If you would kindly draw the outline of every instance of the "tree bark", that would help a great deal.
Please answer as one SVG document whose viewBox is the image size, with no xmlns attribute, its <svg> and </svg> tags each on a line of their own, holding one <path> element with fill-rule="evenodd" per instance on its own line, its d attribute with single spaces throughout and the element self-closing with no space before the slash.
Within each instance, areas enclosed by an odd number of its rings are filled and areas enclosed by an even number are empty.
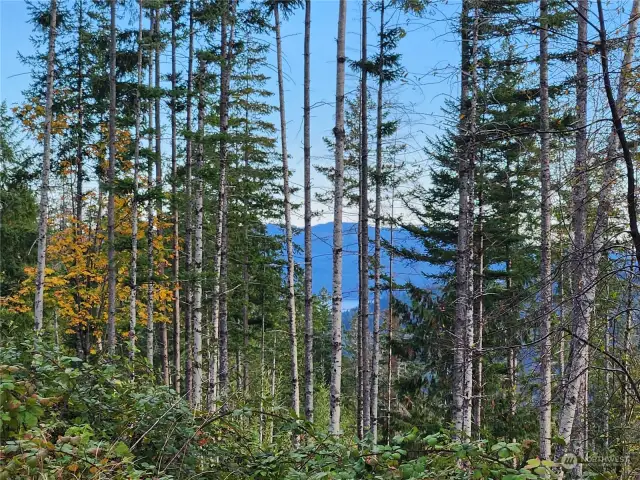
<svg viewBox="0 0 640 480">
<path fill-rule="evenodd" d="M 360 281 L 360 314 L 362 370 L 362 397 L 363 427 L 365 434 L 369 432 L 371 425 L 371 362 L 369 352 L 369 320 L 368 316 L 369 300 L 369 263 L 368 246 L 369 242 L 368 227 L 369 206 L 368 197 L 368 156 L 369 152 L 368 141 L 368 102 L 367 81 L 368 77 L 366 65 L 367 61 L 367 10 L 368 0 L 362 0 L 361 60 L 361 82 L 360 89 L 361 97 L 360 168 L 360 224 L 361 246 Z"/>
<path fill-rule="evenodd" d="M 475 240 L 476 260 L 476 273 L 474 277 L 474 283 L 475 295 L 473 315 L 476 330 L 475 351 L 476 373 L 475 378 L 476 390 L 473 401 L 473 418 L 476 433 L 480 436 L 480 431 L 482 426 L 482 422 L 484 387 L 483 351 L 484 315 L 484 233 L 483 225 L 484 207 L 483 191 L 479 187 L 478 196 L 478 221 L 477 232 Z"/>
<path fill-rule="evenodd" d="M 202 297 L 203 243 L 203 182 L 204 150 L 204 126 L 205 106 L 204 77 L 206 73 L 206 66 L 202 58 L 199 62 L 198 75 L 196 79 L 198 95 L 197 115 L 198 129 L 198 140 L 196 162 L 194 175 L 195 179 L 195 225 L 194 260 L 193 271 L 195 278 L 193 305 L 193 401 L 194 409 L 200 408 L 202 400 L 203 357 L 202 352 Z"/>
<path fill-rule="evenodd" d="M 84 6 L 83 0 L 80 0 L 77 5 L 78 11 L 77 64 L 77 81 L 76 85 L 78 118 L 77 129 L 76 166 L 75 218 L 74 237 L 76 242 L 79 242 L 83 232 L 83 187 L 84 175 L 83 168 L 84 146 L 84 60 L 83 50 Z M 79 293 L 80 288 L 83 281 L 80 277 L 75 280 L 76 288 L 75 300 L 77 311 L 82 308 L 82 299 Z M 82 334 L 82 325 L 77 325 L 76 328 L 79 335 L 77 338 L 81 338 Z M 84 353 L 80 347 L 78 350 L 80 358 L 85 358 Z M 79 262 L 77 260 L 74 262 L 77 267 Z M 81 341 L 78 345 L 81 347 Z"/>
<path fill-rule="evenodd" d="M 164 198 L 163 188 L 162 149 L 161 100 L 159 94 L 161 87 L 161 67 L 160 63 L 161 43 L 161 12 L 159 8 L 155 12 L 156 17 L 155 24 L 155 86 L 157 94 L 155 100 L 155 140 L 156 198 L 156 206 L 157 232 L 160 239 L 164 239 L 163 216 L 163 196 Z M 168 340 L 167 323 L 163 321 L 160 325 L 162 377 L 164 385 L 169 385 L 170 381 L 169 363 Z M 160 245 L 161 253 L 160 260 L 158 264 L 158 276 L 164 282 L 164 245 Z"/>
<path fill-rule="evenodd" d="M 138 44 L 137 77 L 135 104 L 135 129 L 134 164 L 132 202 L 132 227 L 131 246 L 130 277 L 129 322 L 129 359 L 133 367 L 135 352 L 136 336 L 135 332 L 137 320 L 137 296 L 138 286 L 137 281 L 138 237 L 138 210 L 139 160 L 141 136 L 141 124 L 140 120 L 141 112 L 141 105 L 140 92 L 142 80 L 142 62 L 143 58 L 142 49 L 142 34 L 143 12 L 142 0 L 139 1 Z"/>
<path fill-rule="evenodd" d="M 107 181 L 109 190 L 108 195 L 108 292 L 107 338 L 109 355 L 114 356 L 116 344 L 116 327 L 115 323 L 116 307 L 116 276 L 115 243 L 115 189 L 116 135 L 116 11 L 116 0 L 110 0 L 110 36 L 109 59 L 109 96 L 110 100 L 109 111 L 108 177 Z"/>
<path fill-rule="evenodd" d="M 339 0 L 339 10 L 336 64 L 336 124 L 334 128 L 335 144 L 334 201 L 333 248 L 332 310 L 332 365 L 330 385 L 330 409 L 329 430 L 331 434 L 336 435 L 340 434 L 341 379 L 342 367 L 342 268 L 343 247 L 342 230 L 343 206 L 344 174 L 344 155 L 345 133 L 344 121 L 345 83 L 345 65 L 346 4 L 346 0 Z"/>
<path fill-rule="evenodd" d="M 572 329 L 574 335 L 571 341 L 571 352 L 567 369 L 562 406 L 560 414 L 558 435 L 570 446 L 572 432 L 584 379 L 584 374 L 587 361 L 587 345 L 577 339 L 587 339 L 589 335 L 589 323 L 594 289 L 587 285 L 585 262 L 588 258 L 586 254 L 586 227 L 588 184 L 587 163 L 587 99 L 588 77 L 588 42 L 587 33 L 589 6 L 588 0 L 578 0 L 578 18 L 577 69 L 576 82 L 576 151 L 574 165 L 574 173 L 575 183 L 572 190 L 572 205 L 573 211 L 572 220 L 573 240 L 572 263 L 572 284 L 573 288 Z M 563 448 L 558 448 L 556 456 L 563 454 Z"/>
<path fill-rule="evenodd" d="M 551 323 L 552 301 L 551 252 L 551 182 L 550 171 L 549 96 L 548 71 L 548 0 L 540 0 L 540 142 L 541 226 L 541 253 L 540 280 L 542 285 L 540 299 L 540 323 L 539 328 L 540 342 L 540 376 L 539 435 L 540 455 L 541 459 L 551 459 L 551 404 L 552 396 L 551 385 L 552 380 Z"/>
<path fill-rule="evenodd" d="M 38 333 L 43 329 L 44 296 L 46 257 L 49 209 L 49 184 L 51 153 L 52 119 L 53 89 L 55 61 L 55 43 L 57 31 L 57 5 L 56 0 L 51 0 L 50 7 L 50 18 L 48 48 L 45 109 L 44 142 L 43 159 L 41 177 L 38 230 L 38 252 L 35 284 L 36 288 L 34 306 L 34 330 Z"/>
<path fill-rule="evenodd" d="M 625 109 L 623 94 L 626 94 L 626 78 L 631 67 L 630 62 L 634 57 L 630 57 L 627 64 L 627 54 L 633 55 L 633 50 L 629 48 L 632 44 L 627 46 L 620 77 L 620 82 L 617 101 L 615 100 L 610 78 L 606 27 L 604 14 L 601 0 L 597 0 L 599 23 L 600 53 L 604 84 L 613 124 L 613 133 L 617 138 L 611 143 L 618 143 L 622 150 L 627 174 L 627 210 L 629 218 L 630 233 L 634 246 L 638 264 L 640 268 L 640 234 L 637 219 L 637 204 L 635 192 L 636 188 L 634 163 L 622 121 L 621 110 Z M 638 16 L 637 2 L 634 2 L 629 23 L 628 44 L 634 41 L 635 33 Z"/>
<path fill-rule="evenodd" d="M 609 135 L 595 222 L 588 246 L 585 232 L 587 191 L 586 152 L 587 63 L 588 47 L 587 43 L 588 1 L 582 0 L 578 4 L 578 58 L 577 93 L 578 131 L 576 137 L 576 160 L 574 168 L 577 181 L 573 191 L 574 211 L 573 225 L 574 241 L 572 264 L 572 289 L 573 299 L 571 351 L 565 374 L 565 391 L 559 422 L 559 433 L 569 444 L 573 428 L 579 394 L 583 383 L 588 347 L 581 339 L 588 339 L 590 316 L 595 299 L 595 282 L 597 278 L 599 262 L 606 243 L 605 235 L 608 229 L 609 216 L 612 209 L 612 189 L 616 174 L 615 160 L 620 142 L 625 160 L 630 156 L 619 112 L 623 110 L 629 86 L 628 82 L 635 45 L 640 1 L 634 0 L 630 14 L 624 56 L 620 72 L 617 97 L 614 101 L 609 75 L 606 36 L 601 8 L 599 3 L 600 32 L 600 50 L 607 97 L 612 114 L 614 127 Z M 633 166 L 627 162 L 628 179 L 627 203 L 629 208 L 632 236 L 635 245 L 637 239 L 633 232 L 633 217 L 635 213 L 635 181 L 633 177 Z M 562 454 L 561 448 L 557 454 Z"/>
<path fill-rule="evenodd" d="M 186 166 L 186 201 L 187 205 L 185 219 L 185 269 L 188 278 L 185 291 L 186 305 L 184 317 L 185 331 L 185 352 L 186 356 L 185 367 L 186 398 L 189 404 L 193 406 L 193 328 L 193 281 L 191 277 L 193 270 L 193 209 L 192 186 L 193 147 L 192 132 L 192 114 L 193 80 L 194 31 L 193 0 L 190 0 L 189 9 L 189 33 L 187 79 L 186 120 L 186 156 L 185 160 Z"/>
<path fill-rule="evenodd" d="M 176 106 L 177 84 L 177 70 L 176 66 L 177 50 L 176 24 L 180 14 L 179 4 L 170 5 L 171 23 L 171 90 L 172 94 L 170 103 L 171 109 L 171 170 L 172 180 L 171 184 L 172 192 L 171 202 L 172 216 L 172 249 L 173 253 L 172 264 L 173 298 L 173 369 L 173 387 L 179 394 L 181 390 L 181 332 L 180 299 L 181 284 L 180 277 L 179 217 L 177 198 L 177 183 L 178 179 L 177 162 L 177 129 Z"/>
<path fill-rule="evenodd" d="M 220 115 L 219 182 L 217 222 L 214 257 L 214 273 L 216 277 L 213 294 L 212 324 L 214 331 L 219 330 L 219 396 L 225 399 L 228 393 L 229 377 L 228 334 L 226 305 L 227 233 L 226 223 L 228 206 L 227 187 L 228 143 L 230 84 L 233 58 L 235 15 L 236 2 L 232 0 L 231 8 L 226 8 L 222 15 L 221 36 L 221 50 L 223 57 L 221 67 L 220 100 Z M 210 412 L 213 405 L 209 405 Z"/>
<path fill-rule="evenodd" d="M 153 163 L 149 157 L 147 160 L 147 191 L 148 195 L 147 206 L 147 256 L 148 264 L 147 287 L 147 330 L 146 334 L 147 354 L 147 362 L 153 371 L 154 362 L 155 339 L 154 328 L 154 292 L 155 288 L 154 283 L 154 246 L 153 242 L 154 236 L 154 210 L 151 195 L 154 189 L 153 168 Z M 148 125 L 149 129 L 148 142 L 148 152 L 152 152 L 153 146 L 152 121 L 153 113 L 153 104 L 149 99 L 148 108 Z M 148 86 L 151 90 L 153 83 L 153 65 L 150 61 L 148 76 Z M 154 18 L 153 13 L 150 13 L 150 23 L 149 32 L 154 32 Z"/>
<path fill-rule="evenodd" d="M 274 14 L 277 56 L 277 67 L 279 99 L 281 145 L 285 226 L 285 236 L 287 255 L 287 303 L 291 364 L 291 406 L 296 415 L 300 414 L 297 346 L 296 312 L 295 299 L 295 263 L 293 249 L 291 214 L 291 206 L 286 128 L 286 121 L 282 56 L 281 31 L 279 13 L 279 5 L 277 1 L 274 5 Z"/>
<path fill-rule="evenodd" d="M 471 33 L 469 26 L 469 13 L 471 9 L 471 0 L 464 0 L 461 18 L 462 46 L 462 60 L 461 113 L 460 132 L 462 144 L 459 155 L 459 212 L 456 266 L 456 309 L 454 327 L 453 415 L 454 429 L 463 441 L 468 441 L 471 435 L 471 397 L 469 389 L 472 383 L 472 369 L 471 346 L 473 339 L 473 275 L 472 271 L 473 257 L 473 222 L 475 135 L 475 88 L 477 81 L 477 75 L 475 67 L 477 48 L 477 10 L 475 16 L 474 25 Z"/>
<path fill-rule="evenodd" d="M 379 335 L 381 315 L 381 232 L 382 176 L 383 159 L 382 144 L 383 97 L 384 60 L 385 0 L 382 0 L 380 6 L 379 57 L 376 122 L 376 163 L 375 186 L 375 221 L 374 244 L 374 285 L 373 316 L 372 358 L 371 379 L 371 425 L 372 443 L 376 445 L 378 436 L 378 407 L 379 385 L 380 349 Z"/>
<path fill-rule="evenodd" d="M 311 179 L 311 151 L 310 128 L 310 45 L 311 23 L 311 0 L 305 0 L 304 66 L 304 116 L 303 120 L 304 124 L 304 237 L 305 259 L 304 289 L 305 301 L 305 415 L 306 421 L 313 422 L 314 416 L 314 374 L 313 351 L 314 332 L 313 319 L 312 261 L 312 235 L 311 222 L 312 218 Z"/>
<path fill-rule="evenodd" d="M 387 372 L 386 424 L 386 442 L 388 446 L 391 441 L 391 420 L 392 398 L 392 361 L 393 327 L 394 329 L 393 314 L 394 291 L 393 284 L 393 262 L 394 256 L 393 252 L 394 240 L 394 227 L 392 222 L 390 229 L 390 238 L 389 242 L 390 246 L 389 261 L 389 302 L 387 328 L 388 332 Z M 394 218 L 394 201 L 395 189 L 392 182 L 391 207 L 391 218 Z"/>
</svg>

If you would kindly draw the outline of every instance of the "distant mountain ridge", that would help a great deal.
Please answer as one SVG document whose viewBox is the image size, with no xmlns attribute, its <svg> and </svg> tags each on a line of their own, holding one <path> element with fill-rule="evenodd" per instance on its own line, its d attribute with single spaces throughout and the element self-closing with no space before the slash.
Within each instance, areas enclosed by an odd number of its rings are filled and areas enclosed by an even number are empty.
<svg viewBox="0 0 640 480">
<path fill-rule="evenodd" d="M 330 293 L 332 289 L 332 258 L 333 236 L 333 223 L 316 224 L 312 227 L 313 277 L 313 292 L 317 294 L 324 288 Z M 349 309 L 357 306 L 358 272 L 358 250 L 357 223 L 343 223 L 343 245 L 344 249 L 343 264 L 343 286 L 344 308 Z M 438 273 L 438 267 L 424 263 L 410 263 L 400 259 L 394 258 L 393 267 L 394 280 L 398 283 L 403 283 L 409 281 L 417 285 L 425 285 L 432 283 L 424 275 Z M 409 248 L 420 249 L 420 243 L 405 230 L 394 229 L 394 244 Z M 300 250 L 295 256 L 296 263 L 304 265 L 304 231 L 294 235 L 294 242 Z M 389 257 L 383 248 L 381 259 L 384 275 L 388 274 L 389 268 Z M 268 228 L 268 233 L 274 235 L 284 234 L 281 226 L 270 224 Z M 369 226 L 369 235 L 371 242 L 369 248 L 370 255 L 373 255 L 373 240 L 375 232 L 374 227 Z M 381 231 L 382 238 L 390 240 L 390 230 L 386 228 Z"/>
</svg>

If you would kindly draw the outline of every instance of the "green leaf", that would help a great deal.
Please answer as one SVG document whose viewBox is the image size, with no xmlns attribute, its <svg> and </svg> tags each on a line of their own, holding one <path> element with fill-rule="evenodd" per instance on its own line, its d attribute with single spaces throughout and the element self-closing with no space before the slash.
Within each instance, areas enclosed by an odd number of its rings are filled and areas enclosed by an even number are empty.
<svg viewBox="0 0 640 480">
<path fill-rule="evenodd" d="M 25 411 L 23 415 L 23 421 L 24 425 L 30 428 L 34 427 L 37 425 L 37 421 L 38 421 L 37 417 L 28 411 Z"/>
<path fill-rule="evenodd" d="M 125 457 L 130 455 L 130 451 L 128 446 L 124 443 L 124 442 L 120 441 L 115 445 L 114 452 L 118 457 Z"/>
</svg>

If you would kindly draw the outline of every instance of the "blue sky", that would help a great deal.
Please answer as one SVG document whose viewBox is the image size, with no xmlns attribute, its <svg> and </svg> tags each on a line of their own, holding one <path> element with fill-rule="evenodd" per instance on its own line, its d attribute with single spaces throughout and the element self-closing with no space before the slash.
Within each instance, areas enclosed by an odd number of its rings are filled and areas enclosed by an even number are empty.
<svg viewBox="0 0 640 480">
<path fill-rule="evenodd" d="M 455 34 L 451 32 L 451 19 L 459 7 L 459 2 L 453 2 L 429 10 L 425 18 L 417 19 L 388 11 L 391 24 L 402 24 L 409 34 L 398 45 L 408 74 L 405 84 L 393 86 L 387 93 L 388 98 L 405 107 L 400 114 L 403 122 L 401 140 L 409 144 L 407 161 L 418 162 L 422 161 L 420 149 L 426 135 L 436 133 L 440 120 L 440 107 L 447 96 L 456 95 L 458 90 L 456 73 L 459 47 Z M 323 137 L 330 136 L 334 123 L 335 75 L 335 62 L 338 4 L 337 0 L 313 0 L 312 15 L 311 65 L 312 137 L 313 164 L 329 165 L 334 161 L 324 145 Z M 22 65 L 17 57 L 18 51 L 26 55 L 34 51 L 29 38 L 31 32 L 26 3 L 21 0 L 0 0 L 0 96 L 11 106 L 22 101 L 22 90 L 29 82 L 28 67 Z M 300 9 L 283 26 L 283 41 L 289 147 L 294 185 L 302 183 L 302 103 L 304 10 Z M 360 56 L 361 2 L 348 0 L 347 56 L 353 60 Z M 376 45 L 379 20 L 376 12 L 370 10 L 369 35 L 369 49 L 372 54 Z M 330 187 L 321 174 L 314 174 L 313 181 L 316 191 Z M 315 209 L 320 214 L 316 222 L 330 220 L 330 209 L 318 204 Z M 357 80 L 352 71 L 348 71 L 347 92 L 356 90 Z M 348 212 L 344 221 L 354 221 L 356 212 Z M 275 66 L 275 44 L 268 61 Z M 274 71 L 270 87 L 273 92 L 277 91 Z M 168 66 L 169 57 L 162 59 Z M 294 222 L 301 224 L 301 217 Z M 278 102 L 275 94 L 272 102 Z M 297 200 L 301 200 L 300 191 Z"/>
</svg>

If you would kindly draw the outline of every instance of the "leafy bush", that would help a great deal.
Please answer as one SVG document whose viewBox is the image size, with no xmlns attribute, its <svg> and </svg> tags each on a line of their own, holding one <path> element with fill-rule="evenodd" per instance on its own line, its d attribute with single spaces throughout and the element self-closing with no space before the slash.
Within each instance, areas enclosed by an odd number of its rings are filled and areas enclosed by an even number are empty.
<svg viewBox="0 0 640 480">
<path fill-rule="evenodd" d="M 177 478 L 236 479 L 479 479 L 528 480 L 552 475 L 555 464 L 531 458 L 532 442 L 523 444 L 500 442 L 490 445 L 485 441 L 462 443 L 452 440 L 446 432 L 424 435 L 416 429 L 392 439 L 391 445 L 372 445 L 368 439 L 360 442 L 346 437 L 330 436 L 311 424 L 280 410 L 261 412 L 251 408 L 221 409 L 214 414 L 192 411 L 182 397 L 169 388 L 156 385 L 152 378 L 141 376 L 133 378 L 124 362 L 83 363 L 79 358 L 58 355 L 38 344 L 35 349 L 30 345 L 0 350 L 0 404 L 2 408 L 0 428 L 3 442 L 0 452 L 0 479 L 54 478 L 59 479 L 169 479 Z M 254 427 L 261 418 L 275 426 L 273 442 L 260 441 Z M 300 437 L 301 447 L 293 449 L 291 438 Z"/>
</svg>

